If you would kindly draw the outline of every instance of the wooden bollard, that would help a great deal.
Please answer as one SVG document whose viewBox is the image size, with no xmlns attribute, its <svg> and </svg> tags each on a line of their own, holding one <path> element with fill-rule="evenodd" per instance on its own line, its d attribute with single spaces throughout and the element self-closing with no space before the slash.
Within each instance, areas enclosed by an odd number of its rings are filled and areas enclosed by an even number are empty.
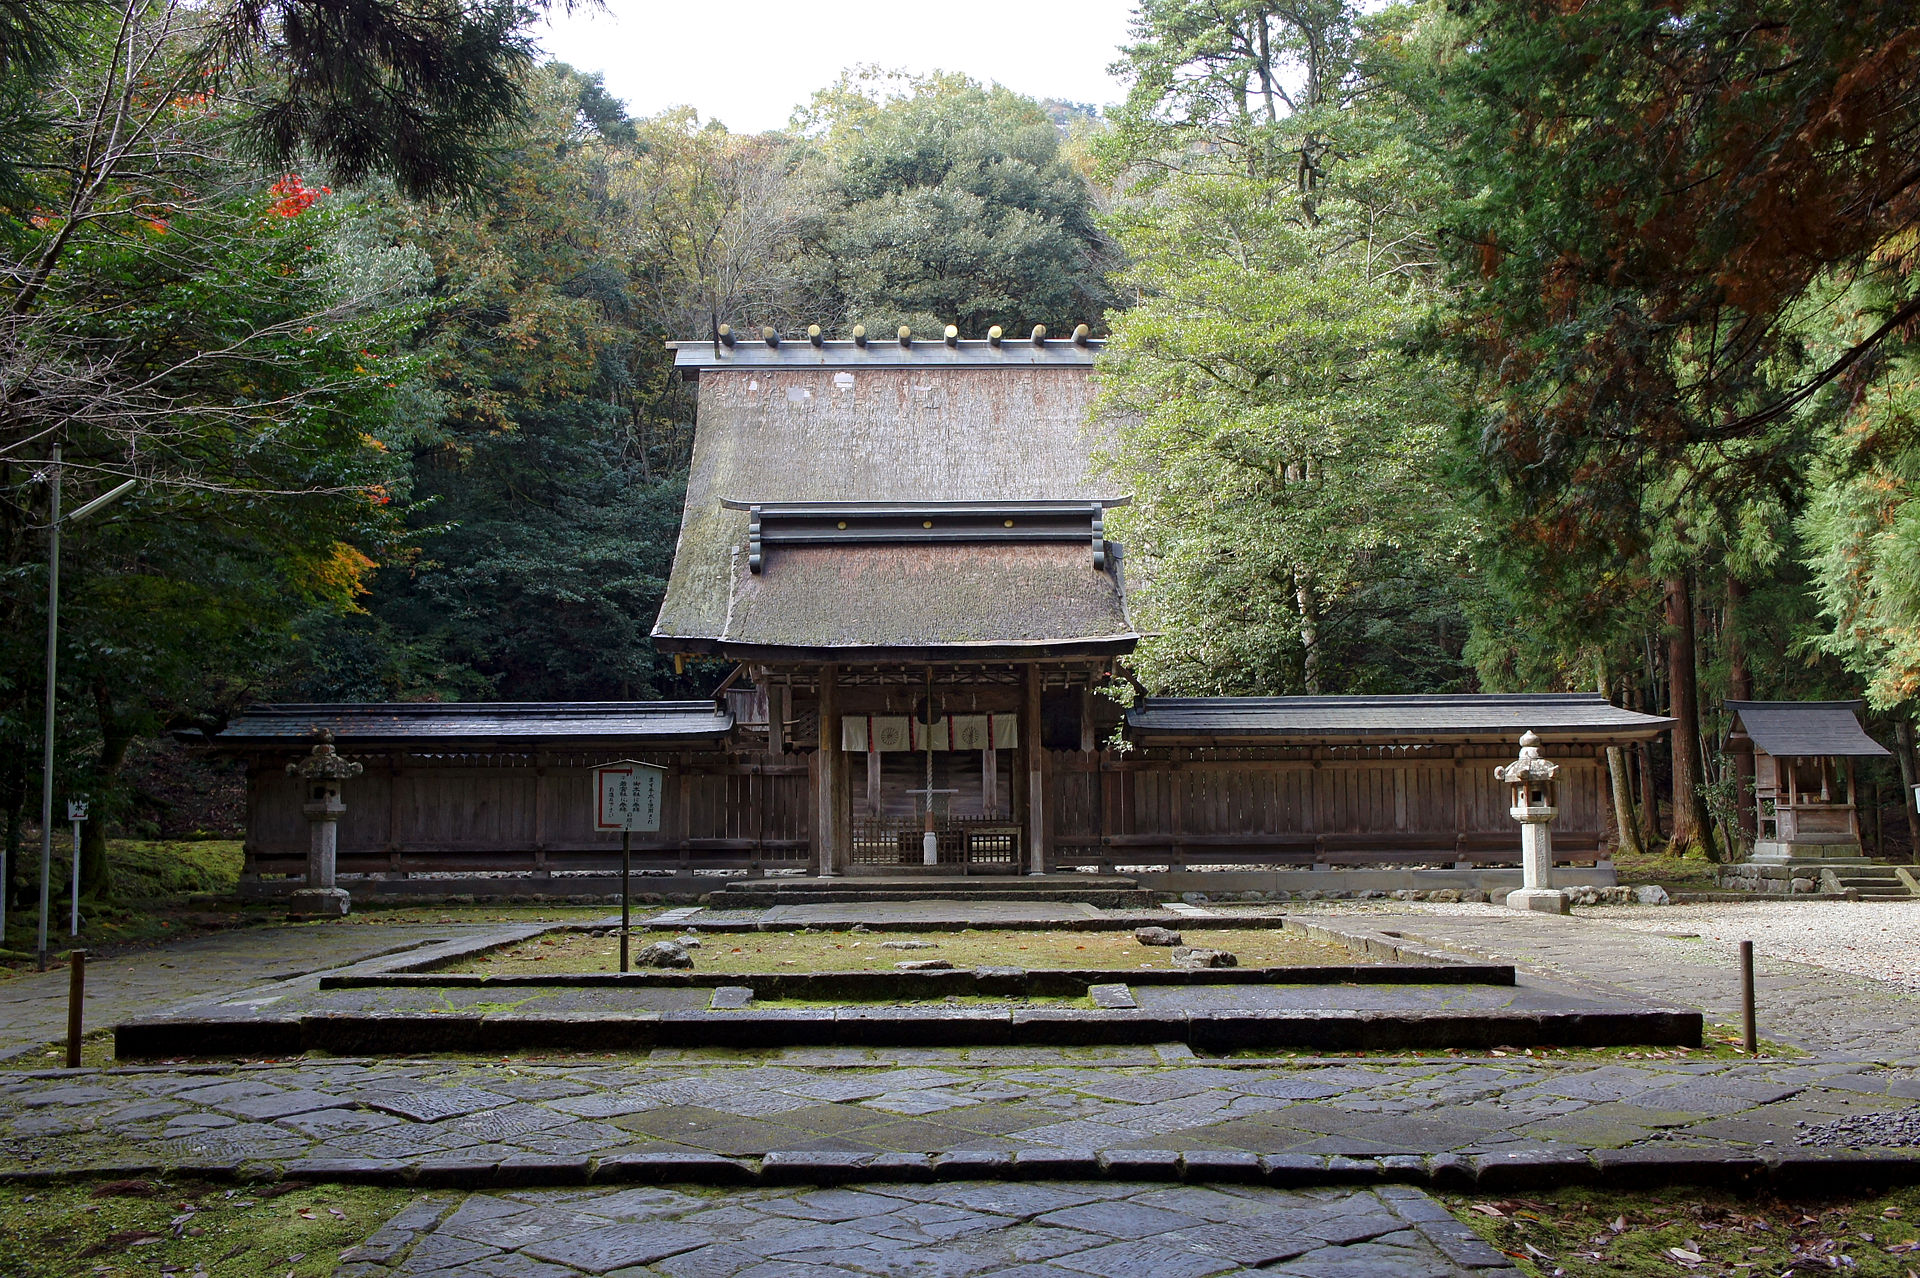
<svg viewBox="0 0 1920 1278">
<path fill-rule="evenodd" d="M 69 954 L 70 976 L 66 1054 L 66 1068 L 80 1068 L 82 1047 L 86 949 L 75 949 Z"/>
<path fill-rule="evenodd" d="M 1743 1030 L 1743 1044 L 1745 1052 L 1750 1056 L 1758 1055 L 1755 987 L 1753 957 L 1753 942 L 1743 940 L 1739 945 L 1741 976 Z"/>
</svg>

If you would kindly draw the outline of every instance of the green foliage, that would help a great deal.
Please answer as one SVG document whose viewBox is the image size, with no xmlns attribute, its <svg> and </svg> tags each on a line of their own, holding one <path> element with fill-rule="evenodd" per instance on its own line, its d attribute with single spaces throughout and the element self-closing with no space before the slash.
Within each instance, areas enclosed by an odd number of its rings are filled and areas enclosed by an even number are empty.
<svg viewBox="0 0 1920 1278">
<path fill-rule="evenodd" d="M 1815 640 L 1820 650 L 1835 657 L 1866 683 L 1867 695 L 1877 709 L 1904 707 L 1920 696 L 1920 351 L 1910 339 L 1890 342 L 1868 366 L 1853 392 L 1845 417 L 1810 474 L 1812 495 L 1798 523 L 1820 608 L 1830 626 Z M 1884 298 L 1853 307 L 1857 320 L 1844 334 L 1850 337 L 1872 315 L 1884 312 Z"/>
<path fill-rule="evenodd" d="M 445 529 L 424 540 L 434 565 L 381 585 L 378 616 L 404 634 L 432 636 L 442 657 L 484 677 L 486 696 L 515 700 L 645 697 L 678 689 L 670 666 L 651 648 L 647 622 L 658 611 L 678 529 L 684 490 L 682 481 L 643 479 L 602 407 L 583 397 L 558 406 L 517 410 L 513 429 L 475 440 L 458 470 L 425 472 L 418 490 Z"/>
<path fill-rule="evenodd" d="M 145 481 L 136 493 L 64 534 L 58 790 L 93 794 L 97 818 L 88 829 L 88 887 L 106 891 L 103 829 L 124 805 L 113 779 L 133 737 L 230 703 L 273 671 L 293 620 L 316 609 L 352 609 L 368 569 L 399 527 L 383 501 L 398 472 L 379 437 L 409 364 L 393 350 L 418 321 L 418 264 L 410 254 L 351 233 L 361 203 L 287 177 L 271 183 L 227 146 L 233 119 L 214 99 L 177 91 L 200 31 L 180 10 L 137 6 L 117 20 L 101 17 L 70 49 L 66 82 L 40 94 L 48 126 L 31 137 L 32 185 L 22 203 L 0 210 L 6 258 L 1 310 L 0 567 L 11 587 L 0 599 L 0 802 L 16 872 L 19 826 L 40 737 L 49 441 L 63 442 L 66 510 L 132 473 Z"/>
<path fill-rule="evenodd" d="M 635 301 L 611 173 L 631 161 L 606 138 L 636 136 L 631 123 L 609 117 L 596 81 L 550 67 L 529 88 L 540 112 L 511 138 L 513 163 L 486 205 L 415 216 L 402 232 L 431 258 L 433 310 L 417 357 L 425 377 L 409 407 L 404 441 L 412 462 L 398 504 L 413 531 L 413 545 L 372 576 L 365 617 L 315 617 L 284 680 L 293 693 L 320 697 L 570 699 L 643 697 L 681 688 L 646 638 L 671 562 L 684 490 L 676 474 L 656 475 L 639 427 L 650 410 L 647 391 L 665 396 L 665 350 Z"/>
<path fill-rule="evenodd" d="M 1195 693 L 1451 690 L 1469 678 L 1459 659 L 1468 525 L 1442 482 L 1452 374 L 1440 361 L 1406 351 L 1412 328 L 1437 295 L 1427 261 L 1439 180 L 1417 166 L 1390 110 L 1317 97 L 1294 115 L 1249 114 L 1249 94 L 1283 78 L 1280 64 L 1251 68 L 1245 57 L 1260 45 L 1239 26 L 1207 27 L 1190 5 L 1144 7 L 1128 115 L 1151 146 L 1194 145 L 1192 153 L 1156 150 L 1122 170 L 1142 177 L 1110 219 L 1132 266 L 1121 278 L 1142 300 L 1119 318 L 1103 379 L 1102 409 L 1120 424 L 1124 444 L 1114 463 L 1137 500 L 1114 521 L 1137 564 L 1136 594 L 1150 632 L 1135 661 L 1150 686 Z M 1344 11 L 1333 5 L 1312 29 L 1277 20 L 1267 48 L 1351 50 L 1357 37 Z M 1201 113 L 1210 117 L 1250 162 L 1198 145 Z M 1329 87 L 1345 64 L 1316 62 L 1305 79 Z M 1279 167 L 1266 161 L 1279 153 L 1314 158 Z"/>
<path fill-rule="evenodd" d="M 1015 333 L 1041 322 L 1062 332 L 1079 322 L 1098 323 L 1110 300 L 1103 275 L 1111 251 L 1094 219 L 1092 189 L 1063 156 L 1058 129 L 1042 105 L 998 86 L 987 89 L 961 76 L 934 76 L 895 84 L 870 69 L 821 92 L 795 122 L 818 142 L 812 179 L 818 196 L 806 263 L 818 280 L 814 303 L 828 312 L 813 318 L 889 332 L 902 323 L 931 336 L 950 322 L 972 337 L 996 323 Z"/>
</svg>

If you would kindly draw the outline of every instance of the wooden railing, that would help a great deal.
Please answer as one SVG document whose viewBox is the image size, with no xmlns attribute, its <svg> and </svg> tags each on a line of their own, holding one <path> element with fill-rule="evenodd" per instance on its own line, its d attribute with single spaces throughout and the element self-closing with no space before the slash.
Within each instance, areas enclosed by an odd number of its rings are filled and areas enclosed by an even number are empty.
<svg viewBox="0 0 1920 1278">
<path fill-rule="evenodd" d="M 1018 870 L 1020 861 L 1020 830 L 1002 818 L 962 818 L 936 818 L 935 829 L 938 865 L 974 868 L 990 870 Z M 857 866 L 924 866 L 924 823 L 922 819 L 859 817 L 852 822 L 851 864 Z"/>
</svg>

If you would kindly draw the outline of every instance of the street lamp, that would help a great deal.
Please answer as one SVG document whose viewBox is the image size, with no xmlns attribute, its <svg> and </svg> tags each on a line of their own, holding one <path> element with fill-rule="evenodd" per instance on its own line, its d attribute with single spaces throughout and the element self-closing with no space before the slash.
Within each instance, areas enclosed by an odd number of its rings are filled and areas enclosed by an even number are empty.
<svg viewBox="0 0 1920 1278">
<path fill-rule="evenodd" d="M 56 656 L 61 515 L 61 445 L 55 443 L 48 475 L 51 488 L 45 706 L 43 740 L 43 780 L 41 814 L 42 846 L 37 944 L 37 960 L 40 970 L 47 968 L 47 941 L 51 878 L 57 660 Z M 65 515 L 65 522 L 78 522 L 120 497 L 138 484 L 136 479 L 130 479 Z M 0 889 L 0 935 L 4 935 L 4 891 Z M 5 866 L 0 862 L 0 884 L 4 883 Z M 78 860 L 76 848 L 75 874 L 77 880 Z"/>
</svg>

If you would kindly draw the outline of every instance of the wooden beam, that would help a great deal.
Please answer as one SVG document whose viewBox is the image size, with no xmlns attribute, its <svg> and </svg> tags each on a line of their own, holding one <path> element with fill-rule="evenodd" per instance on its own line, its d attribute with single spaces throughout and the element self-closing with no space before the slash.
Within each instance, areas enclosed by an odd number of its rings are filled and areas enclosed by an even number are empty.
<svg viewBox="0 0 1920 1278">
<path fill-rule="evenodd" d="M 843 796 L 844 754 L 841 750 L 836 665 L 826 664 L 820 667 L 818 689 L 818 729 L 815 851 L 820 875 L 836 875 L 840 868 L 845 820 Z"/>
<path fill-rule="evenodd" d="M 1029 874 L 1044 874 L 1049 864 L 1051 845 L 1047 806 L 1046 757 L 1042 727 L 1042 677 L 1039 667 L 1030 665 L 1026 668 L 1025 693 L 1021 727 L 1025 747 L 1027 816 Z"/>
</svg>

